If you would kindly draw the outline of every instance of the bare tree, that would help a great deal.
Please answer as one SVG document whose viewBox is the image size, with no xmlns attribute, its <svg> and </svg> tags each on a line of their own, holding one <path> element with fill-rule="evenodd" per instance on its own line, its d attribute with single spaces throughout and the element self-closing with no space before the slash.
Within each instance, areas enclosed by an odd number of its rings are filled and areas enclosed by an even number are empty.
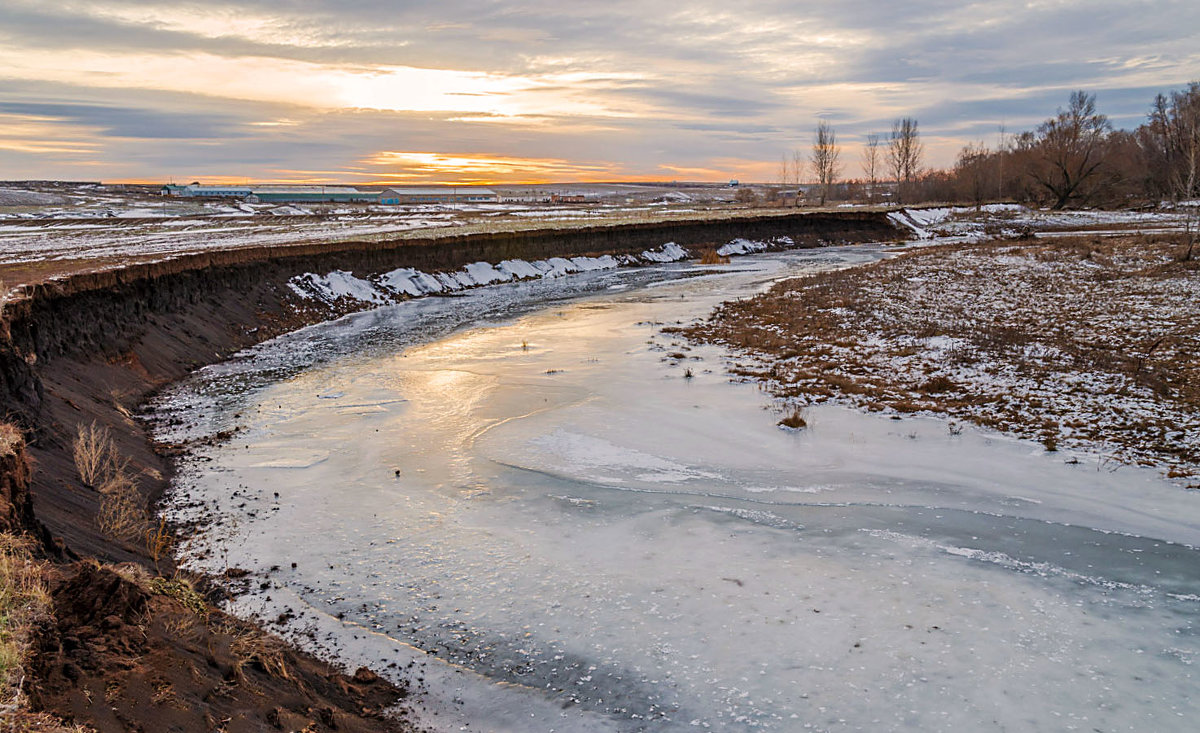
<svg viewBox="0 0 1200 733">
<path fill-rule="evenodd" d="M 820 204 L 825 205 L 831 188 L 836 181 L 841 169 L 840 160 L 840 149 L 837 144 L 835 131 L 827 121 L 821 120 L 818 125 L 814 135 L 810 160 L 813 167 L 816 181 L 820 187 Z"/>
<path fill-rule="evenodd" d="M 1074 202 L 1085 203 L 1096 193 L 1096 187 L 1101 181 L 1107 151 L 1105 143 L 1112 129 L 1106 116 L 1096 113 L 1095 96 L 1081 91 L 1071 93 L 1068 108 L 1059 110 L 1057 116 L 1042 123 L 1037 130 L 1033 162 L 1028 172 L 1034 183 L 1049 196 L 1054 209 L 1061 209 Z"/>
<path fill-rule="evenodd" d="M 995 156 L 997 167 L 997 178 L 996 182 L 997 188 L 996 194 L 998 199 L 1004 199 L 1005 167 L 1006 159 L 1011 152 L 1012 145 L 1011 136 L 1007 133 L 1006 124 L 1000 123 L 998 130 L 998 145 Z"/>
<path fill-rule="evenodd" d="M 780 186 L 784 188 L 788 186 L 790 179 L 790 165 L 787 152 L 786 151 L 781 154 L 778 172 L 778 178 Z"/>
<path fill-rule="evenodd" d="M 1200 221 L 1200 209 L 1195 206 L 1195 198 L 1200 197 L 1200 82 L 1192 82 L 1186 89 L 1156 96 L 1147 122 L 1137 131 L 1136 136 L 1147 169 L 1144 182 L 1147 194 L 1169 197 L 1186 214 L 1182 260 L 1192 260 Z"/>
<path fill-rule="evenodd" d="M 1173 92 L 1168 96 L 1160 94 L 1156 98 L 1147 124 L 1139 131 L 1143 148 L 1148 148 L 1151 184 L 1162 193 L 1177 201 L 1200 196 L 1200 82 L 1193 82 L 1186 90 Z"/>
<path fill-rule="evenodd" d="M 919 132 L 918 123 L 914 118 L 907 117 L 894 121 L 887 151 L 889 168 L 897 184 L 898 199 L 902 201 L 904 192 L 919 175 L 924 151 Z"/>
<path fill-rule="evenodd" d="M 793 182 L 797 190 L 796 191 L 795 201 L 797 206 L 799 205 L 800 197 L 799 187 L 804 177 L 805 162 L 803 152 L 799 149 L 793 149 L 792 154 L 792 166 Z"/>
<path fill-rule="evenodd" d="M 990 188 L 988 179 L 990 154 L 985 145 L 981 143 L 970 143 L 962 148 L 957 157 L 954 172 L 954 178 L 958 183 L 961 195 L 965 195 L 979 209 L 985 199 Z"/>
<path fill-rule="evenodd" d="M 867 135 L 866 142 L 862 154 L 861 167 L 867 179 L 867 195 L 868 201 L 873 203 L 875 190 L 881 165 L 879 148 L 880 138 L 878 134 L 872 133 Z"/>
</svg>

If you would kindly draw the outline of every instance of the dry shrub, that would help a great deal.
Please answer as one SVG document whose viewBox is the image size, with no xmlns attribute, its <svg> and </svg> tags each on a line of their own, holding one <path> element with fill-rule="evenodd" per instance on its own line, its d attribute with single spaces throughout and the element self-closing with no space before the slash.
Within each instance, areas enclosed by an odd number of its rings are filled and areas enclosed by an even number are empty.
<svg viewBox="0 0 1200 733">
<path fill-rule="evenodd" d="M 708 249 L 703 251 L 699 263 L 703 265 L 708 265 L 729 264 L 731 260 L 728 256 L 723 256 L 717 253 L 716 250 Z"/>
<path fill-rule="evenodd" d="M 156 572 L 158 572 L 160 559 L 169 555 L 173 546 L 173 537 L 167 527 L 165 520 L 160 519 L 158 525 L 145 531 L 145 541 L 147 550 L 155 565 Z"/>
<path fill-rule="evenodd" d="M 781 419 L 776 425 L 791 430 L 800 430 L 807 427 L 807 422 L 804 417 L 804 412 L 803 408 L 793 408 L 790 413 Z"/>
<path fill-rule="evenodd" d="M 133 481 L 127 477 L 123 469 L 108 477 L 100 488 L 101 498 L 99 511 L 97 515 L 97 524 L 102 531 L 118 539 L 129 541 L 139 537 L 144 531 L 146 523 L 146 516 L 141 495 Z"/>
<path fill-rule="evenodd" d="M 87 487 L 94 488 L 103 483 L 116 472 L 117 467 L 115 463 L 117 456 L 109 431 L 106 427 L 98 427 L 95 422 L 87 426 L 79 425 L 77 435 L 73 443 L 75 464 L 81 480 Z"/>
<path fill-rule="evenodd" d="M 22 688 L 24 680 L 24 667 L 31 643 L 35 623 L 49 614 L 51 603 L 43 576 L 43 565 L 33 560 L 27 540 L 5 533 L 0 533 L 0 719 L 18 712 L 22 705 Z"/>
</svg>

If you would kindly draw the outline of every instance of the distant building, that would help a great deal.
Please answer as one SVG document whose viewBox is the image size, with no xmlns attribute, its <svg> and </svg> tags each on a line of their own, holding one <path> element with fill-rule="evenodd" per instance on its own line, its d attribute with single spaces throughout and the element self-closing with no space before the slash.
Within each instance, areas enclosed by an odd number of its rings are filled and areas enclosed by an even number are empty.
<svg viewBox="0 0 1200 733">
<path fill-rule="evenodd" d="M 377 191 L 363 191 L 351 186 L 329 186 L 311 185 L 289 186 L 263 185 L 229 186 L 207 186 L 195 183 L 182 186 L 171 184 L 163 187 L 160 192 L 163 195 L 199 198 L 236 198 L 252 203 L 267 203 L 374 202 L 377 195 Z"/>
<path fill-rule="evenodd" d="M 494 190 L 475 186 L 434 186 L 430 187 L 407 187 L 388 189 L 378 194 L 376 199 L 378 203 L 386 205 L 421 204 L 426 203 L 495 203 L 499 201 L 499 196 Z"/>
<path fill-rule="evenodd" d="M 586 203 L 587 200 L 585 196 L 581 194 L 552 194 L 550 198 L 550 203 L 557 204 L 567 204 Z"/>
</svg>

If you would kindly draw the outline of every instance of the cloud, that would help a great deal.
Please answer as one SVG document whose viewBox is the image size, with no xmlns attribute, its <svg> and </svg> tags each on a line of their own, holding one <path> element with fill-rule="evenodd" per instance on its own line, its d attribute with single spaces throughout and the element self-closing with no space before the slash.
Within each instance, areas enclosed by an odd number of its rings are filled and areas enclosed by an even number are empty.
<svg viewBox="0 0 1200 733">
<path fill-rule="evenodd" d="M 695 0 L 685 6 L 658 0 L 565 3 L 560 0 L 404 2 L 392 0 L 296 0 L 271 5 L 243 0 L 58 0 L 8 0 L 0 6 L 0 111 L 14 121 L 0 139 L 0 164 L 29 176 L 70 175 L 69 159 L 142 178 L 194 171 L 217 174 L 218 165 L 253 179 L 303 170 L 363 175 L 361 162 L 388 151 L 414 151 L 452 157 L 525 161 L 542 176 L 585 175 L 596 166 L 633 177 L 675 170 L 720 172 L 731 177 L 772 166 L 782 151 L 807 145 L 817 119 L 831 121 L 848 147 L 902 115 L 915 115 L 932 142 L 930 164 L 950 164 L 954 149 L 1005 122 L 1012 132 L 1051 116 L 1074 88 L 1096 92 L 1100 106 L 1120 127 L 1137 125 L 1154 95 L 1200 77 L 1200 53 L 1191 30 L 1200 26 L 1200 4 L 1173 0 L 1142 4 L 1121 0 L 844 2 L 824 3 L 766 0 L 735 7 L 717 0 Z"/>
</svg>

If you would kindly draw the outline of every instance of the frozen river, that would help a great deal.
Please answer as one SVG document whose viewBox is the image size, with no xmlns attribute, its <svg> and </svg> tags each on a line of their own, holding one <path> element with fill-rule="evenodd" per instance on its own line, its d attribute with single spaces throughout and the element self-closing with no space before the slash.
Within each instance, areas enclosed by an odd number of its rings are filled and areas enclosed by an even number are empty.
<svg viewBox="0 0 1200 733">
<path fill-rule="evenodd" d="M 1150 471 L 1116 467 L 1099 456 L 1044 453 L 1038 445 L 929 418 L 894 419 L 829 406 L 811 409 L 804 432 L 781 431 L 767 395 L 727 380 L 721 352 L 688 347 L 660 329 L 704 315 L 719 301 L 750 294 L 783 275 L 877 259 L 880 248 L 859 247 L 762 255 L 711 271 L 675 264 L 480 289 L 458 297 L 417 300 L 298 332 L 193 376 L 161 401 L 161 438 L 179 440 L 238 428 L 232 439 L 198 452 L 183 465 L 168 512 L 206 523 L 183 550 L 191 566 L 217 574 L 232 566 L 249 570 L 253 583 L 235 606 L 314 646 L 420 686 L 423 721 L 434 730 L 535 731 L 743 730 L 1100 731 L 1192 731 L 1200 711 L 1193 666 L 1200 646 L 1200 496 L 1167 484 Z"/>
</svg>

